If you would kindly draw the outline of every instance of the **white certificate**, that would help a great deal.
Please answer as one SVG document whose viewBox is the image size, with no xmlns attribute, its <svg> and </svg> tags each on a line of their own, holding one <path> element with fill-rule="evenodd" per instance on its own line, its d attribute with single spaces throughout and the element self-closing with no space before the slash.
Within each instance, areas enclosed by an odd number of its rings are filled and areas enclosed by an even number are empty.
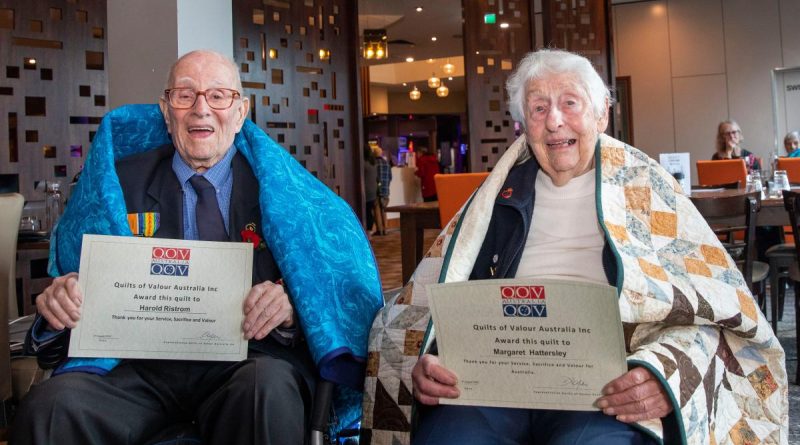
<svg viewBox="0 0 800 445">
<path fill-rule="evenodd" d="M 593 404 L 601 395 L 601 387 L 627 371 L 623 335 L 618 306 L 616 289 L 610 286 L 579 282 L 548 280 L 483 280 L 457 283 L 428 285 L 428 289 L 440 360 L 459 377 L 458 384 L 461 394 L 457 399 L 439 399 L 444 404 L 568 410 L 596 410 Z"/>
<path fill-rule="evenodd" d="M 244 338 L 241 325 L 243 321 L 243 301 L 252 284 L 252 243 L 213 242 L 131 237 L 84 235 L 80 263 L 79 284 L 83 294 L 82 317 L 70 336 L 69 357 L 101 357 L 193 360 L 236 361 L 246 359 L 248 342 Z"/>
</svg>

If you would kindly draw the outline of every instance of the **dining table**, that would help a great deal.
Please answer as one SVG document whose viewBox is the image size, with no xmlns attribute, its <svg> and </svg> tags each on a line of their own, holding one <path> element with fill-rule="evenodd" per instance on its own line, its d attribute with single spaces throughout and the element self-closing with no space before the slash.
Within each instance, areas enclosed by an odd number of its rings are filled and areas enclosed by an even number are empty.
<svg viewBox="0 0 800 445">
<path fill-rule="evenodd" d="M 396 212 L 400 214 L 401 242 L 402 280 L 404 284 L 408 281 L 425 253 L 424 234 L 424 229 L 441 229 L 438 201 L 412 203 L 388 207 L 386 212 Z"/>
</svg>

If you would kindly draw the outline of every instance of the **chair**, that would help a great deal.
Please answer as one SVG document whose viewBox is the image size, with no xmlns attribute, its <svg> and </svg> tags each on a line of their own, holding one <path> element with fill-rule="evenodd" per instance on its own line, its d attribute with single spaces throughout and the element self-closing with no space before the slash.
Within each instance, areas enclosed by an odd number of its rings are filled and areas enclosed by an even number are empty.
<svg viewBox="0 0 800 445">
<path fill-rule="evenodd" d="M 9 343 L 9 320 L 17 317 L 16 290 L 16 276 L 15 272 L 17 243 L 17 237 L 24 200 L 21 194 L 14 193 L 9 194 L 0 194 L 0 404 L 0 428 L 6 427 L 9 421 L 8 414 L 6 407 L 12 396 L 11 361 Z"/>
<path fill-rule="evenodd" d="M 741 271 L 748 287 L 761 303 L 764 298 L 766 279 L 769 274 L 769 267 L 766 263 L 755 261 L 755 230 L 757 223 L 757 217 L 760 206 L 760 192 L 751 192 L 746 194 L 723 197 L 691 197 L 692 202 L 714 231 L 722 240 L 723 246 L 734 260 Z M 743 239 L 736 239 L 735 233 L 744 231 Z"/>
<path fill-rule="evenodd" d="M 738 181 L 742 184 L 746 183 L 747 169 L 743 159 L 732 159 L 730 160 L 700 160 L 696 162 L 698 177 L 698 183 L 701 185 L 716 185 L 730 183 Z"/>
<path fill-rule="evenodd" d="M 437 192 L 439 204 L 440 221 L 442 226 L 448 223 L 451 219 L 489 174 L 488 172 L 474 173 L 438 174 L 434 176 Z"/>
<path fill-rule="evenodd" d="M 794 250 L 795 256 L 793 264 L 788 269 L 788 278 L 792 280 L 794 284 L 795 300 L 795 318 L 800 314 L 800 269 L 798 265 L 798 258 L 800 258 L 800 237 L 794 237 Z M 788 213 L 792 228 L 796 233 L 799 228 L 800 218 L 798 214 L 800 211 L 800 193 L 788 191 L 783 192 L 784 205 Z M 800 323 L 796 323 L 796 347 L 800 357 Z M 797 367 L 795 379 L 796 385 L 800 380 L 800 367 Z M 773 319 L 776 319 L 777 307 L 772 310 Z M 776 322 L 773 322 L 773 330 L 777 333 Z"/>
<path fill-rule="evenodd" d="M 794 158 L 782 157 L 777 159 L 777 170 L 786 170 L 789 181 L 793 184 L 796 183 L 800 183 L 800 158 Z"/>
</svg>

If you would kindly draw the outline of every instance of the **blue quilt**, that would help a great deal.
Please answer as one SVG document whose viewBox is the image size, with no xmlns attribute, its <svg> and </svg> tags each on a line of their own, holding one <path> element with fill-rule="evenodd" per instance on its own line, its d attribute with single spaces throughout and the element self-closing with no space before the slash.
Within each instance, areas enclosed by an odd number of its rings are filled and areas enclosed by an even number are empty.
<svg viewBox="0 0 800 445">
<path fill-rule="evenodd" d="M 349 424 L 359 416 L 368 334 L 374 316 L 383 303 L 379 276 L 375 259 L 362 227 L 348 204 L 317 179 L 251 121 L 247 120 L 234 141 L 235 148 L 248 160 L 259 183 L 263 235 L 281 271 L 318 370 L 323 378 L 338 384 L 335 405 L 340 428 Z M 114 165 L 116 160 L 171 142 L 161 113 L 157 105 L 129 105 L 113 110 L 105 116 L 96 134 L 79 181 L 74 189 L 68 205 L 51 238 L 49 273 L 56 276 L 79 270 L 82 234 L 132 235 L 128 225 L 126 207 Z M 62 371 L 106 372 L 118 363 L 118 359 L 71 359 Z"/>
</svg>

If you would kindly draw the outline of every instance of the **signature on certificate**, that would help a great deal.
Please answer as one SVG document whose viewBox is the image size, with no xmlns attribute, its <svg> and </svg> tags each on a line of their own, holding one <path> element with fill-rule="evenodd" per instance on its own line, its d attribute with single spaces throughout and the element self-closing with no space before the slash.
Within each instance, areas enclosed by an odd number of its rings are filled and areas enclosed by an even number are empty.
<svg viewBox="0 0 800 445">
<path fill-rule="evenodd" d="M 562 381 L 561 386 L 580 387 L 586 387 L 588 386 L 586 382 L 582 379 L 571 377 L 567 377 Z"/>
<path fill-rule="evenodd" d="M 203 333 L 196 337 L 192 337 L 184 338 L 184 340 L 188 340 L 209 341 L 221 341 L 219 340 L 225 341 L 220 336 L 212 332 L 208 331 L 204 331 Z"/>
</svg>

